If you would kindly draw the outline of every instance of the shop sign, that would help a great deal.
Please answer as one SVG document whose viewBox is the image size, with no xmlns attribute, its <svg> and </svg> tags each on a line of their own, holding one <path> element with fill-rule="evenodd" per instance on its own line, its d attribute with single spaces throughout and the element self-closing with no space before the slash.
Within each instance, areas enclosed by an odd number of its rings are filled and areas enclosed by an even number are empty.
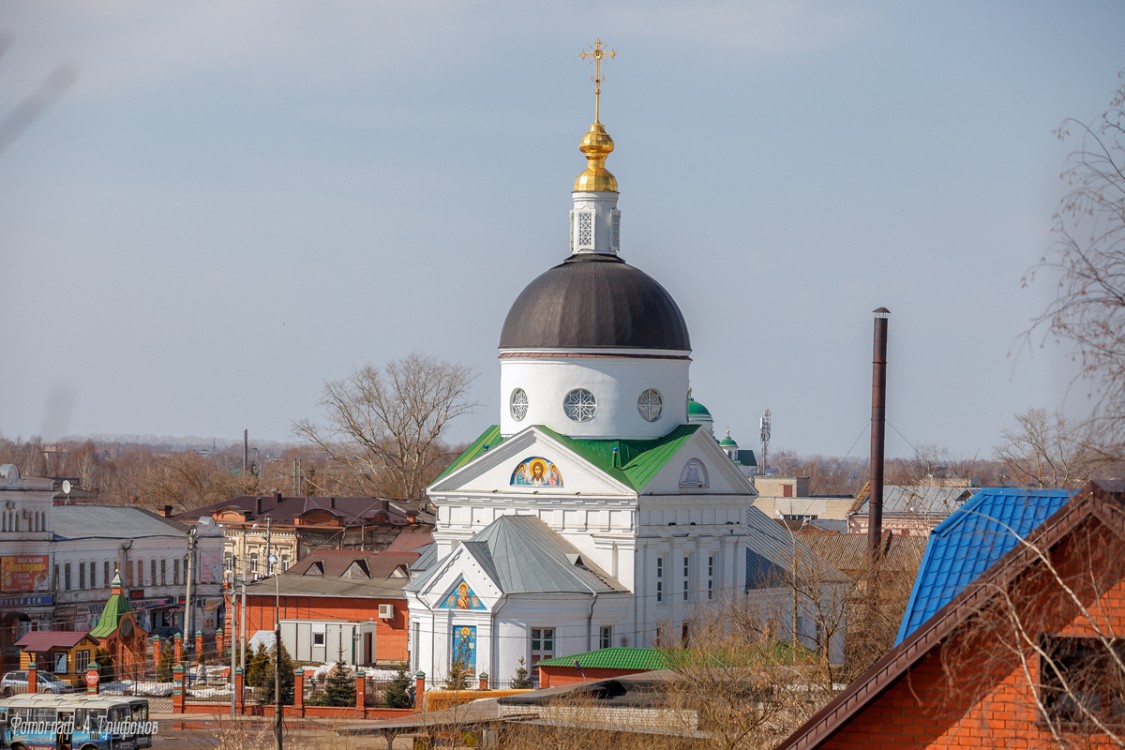
<svg viewBox="0 0 1125 750">
<path fill-rule="evenodd" d="M 50 590 L 49 564 L 49 555 L 8 555 L 0 557 L 0 591 L 7 593 L 38 592 L 45 592 Z"/>
<path fill-rule="evenodd" d="M 53 595 L 33 595 L 31 596 L 5 597 L 0 597 L 0 608 L 16 608 L 46 606 L 51 606 L 55 603 Z"/>
</svg>

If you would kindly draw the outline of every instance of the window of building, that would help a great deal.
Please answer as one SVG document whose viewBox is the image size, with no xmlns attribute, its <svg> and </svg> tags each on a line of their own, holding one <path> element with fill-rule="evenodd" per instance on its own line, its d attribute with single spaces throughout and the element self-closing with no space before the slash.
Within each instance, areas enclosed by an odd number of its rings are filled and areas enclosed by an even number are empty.
<svg viewBox="0 0 1125 750">
<path fill-rule="evenodd" d="M 529 402 L 526 392 L 521 388 L 517 388 L 512 391 L 510 399 L 510 414 L 515 421 L 522 421 L 526 416 L 528 410 Z"/>
<path fill-rule="evenodd" d="M 326 630 L 326 624 L 322 623 L 312 623 L 312 646 L 325 646 Z"/>
<path fill-rule="evenodd" d="M 150 585 L 156 585 L 158 579 L 157 576 L 157 560 L 153 558 L 150 562 Z"/>
<path fill-rule="evenodd" d="M 86 671 L 90 662 L 90 650 L 79 650 L 75 652 L 75 671 L 78 673 L 82 673 Z"/>
<path fill-rule="evenodd" d="M 90 579 L 89 583 L 91 588 L 97 588 L 96 575 L 96 564 L 94 561 L 90 561 L 89 566 L 89 573 Z"/>
<path fill-rule="evenodd" d="M 136 580 L 135 582 L 137 586 L 144 586 L 144 571 L 143 560 L 139 559 L 136 562 Z"/>
<path fill-rule="evenodd" d="M 160 559 L 160 585 L 167 585 L 166 575 L 167 577 L 167 561 L 164 559 Z"/>
<path fill-rule="evenodd" d="M 714 556 L 709 556 L 707 566 L 707 599 L 712 601 L 714 593 Z"/>
<path fill-rule="evenodd" d="M 111 582 L 111 574 L 110 561 L 106 560 L 103 565 L 103 586 L 106 587 L 110 586 Z"/>
<path fill-rule="evenodd" d="M 657 389 L 649 388 L 642 392 L 637 401 L 638 412 L 645 421 L 650 422 L 656 422 L 660 417 L 662 413 L 662 395 Z"/>
<path fill-rule="evenodd" d="M 57 591 L 59 589 L 60 581 L 60 572 L 59 565 L 55 564 L 53 567 L 53 584 L 52 588 Z"/>
<path fill-rule="evenodd" d="M 612 626 L 601 626 L 599 638 L 599 648 L 604 649 L 612 647 L 612 638 L 613 630 Z"/>
<path fill-rule="evenodd" d="M 78 565 L 78 578 L 79 590 L 83 590 L 86 589 L 86 563 L 81 561 Z"/>
<path fill-rule="evenodd" d="M 656 558 L 656 588 L 655 595 L 657 603 L 663 603 L 663 598 L 664 558 L 661 556 Z"/>
<path fill-rule="evenodd" d="M 180 583 L 180 559 L 176 557 L 173 561 L 173 585 L 178 586 Z"/>
<path fill-rule="evenodd" d="M 1043 652 L 1040 657 L 1041 702 L 1047 719 L 1054 722 L 1094 727 L 1097 721 L 1117 726 L 1125 725 L 1125 676 L 1118 665 L 1125 657 L 1125 640 L 1093 637 L 1070 637 L 1048 636 L 1043 639 Z"/>
<path fill-rule="evenodd" d="M 597 406 L 594 395 L 588 390 L 579 388 L 569 391 L 564 398 L 564 411 L 567 417 L 576 422 L 587 422 L 594 418 Z"/>
<path fill-rule="evenodd" d="M 68 653 L 64 652 L 59 652 L 54 655 L 53 670 L 55 674 L 68 674 Z"/>
<path fill-rule="evenodd" d="M 555 628 L 530 628 L 531 637 L 530 662 L 532 669 L 532 674 L 536 687 L 539 683 L 539 671 L 536 665 L 543 660 L 553 658 L 555 654 Z"/>
<path fill-rule="evenodd" d="M 258 571 L 258 557 L 259 557 L 257 552 L 251 552 L 249 564 L 250 564 L 250 574 L 255 577 L 257 577 Z"/>
<path fill-rule="evenodd" d="M 282 554 L 280 562 L 281 566 L 281 569 L 283 572 L 289 569 L 288 568 L 290 563 L 288 554 Z"/>
<path fill-rule="evenodd" d="M 686 554 L 683 558 L 682 574 L 683 580 L 682 599 L 685 603 L 690 600 L 691 556 Z"/>
<path fill-rule="evenodd" d="M 594 245 L 594 230 L 593 223 L 594 215 L 592 211 L 575 211 L 576 223 L 577 249 L 592 249 Z"/>
<path fill-rule="evenodd" d="M 71 571 L 71 565 L 69 562 L 64 564 L 64 570 L 63 568 L 64 578 L 64 590 L 72 590 Z"/>
</svg>

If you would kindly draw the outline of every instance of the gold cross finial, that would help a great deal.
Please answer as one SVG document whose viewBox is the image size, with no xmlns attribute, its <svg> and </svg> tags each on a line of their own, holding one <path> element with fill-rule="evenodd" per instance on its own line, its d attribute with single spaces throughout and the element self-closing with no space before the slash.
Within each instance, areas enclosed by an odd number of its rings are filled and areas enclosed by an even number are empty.
<svg viewBox="0 0 1125 750">
<path fill-rule="evenodd" d="M 615 58 L 616 54 L 614 50 L 603 50 L 601 41 L 599 37 L 595 42 L 594 49 L 590 52 L 584 51 L 579 54 L 582 59 L 590 57 L 594 58 L 596 71 L 594 79 L 595 85 L 595 122 L 600 122 L 600 85 L 602 80 L 600 68 L 603 57 Z"/>
</svg>

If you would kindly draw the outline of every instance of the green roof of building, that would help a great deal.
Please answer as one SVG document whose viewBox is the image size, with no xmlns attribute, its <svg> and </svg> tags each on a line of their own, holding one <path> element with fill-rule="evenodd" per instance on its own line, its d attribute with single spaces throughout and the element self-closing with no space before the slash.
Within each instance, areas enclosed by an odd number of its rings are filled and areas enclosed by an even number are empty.
<svg viewBox="0 0 1125 750">
<path fill-rule="evenodd" d="M 536 426 L 542 432 L 561 443 L 610 476 L 638 491 L 648 484 L 699 428 L 698 424 L 680 426 L 665 436 L 653 440 L 586 439 L 571 438 L 544 426 Z M 439 479 L 468 464 L 489 449 L 496 448 L 503 440 L 499 426 L 495 425 L 489 428 L 439 475 Z M 618 456 L 613 455 L 616 447 Z"/>
<path fill-rule="evenodd" d="M 570 438 L 543 426 L 538 428 L 573 450 L 605 473 L 638 491 L 644 488 L 701 426 L 695 424 L 680 426 L 667 435 L 653 440 L 589 439 Z"/>
<path fill-rule="evenodd" d="M 725 437 L 719 441 L 719 445 L 723 447 L 736 447 L 738 446 L 737 442 L 732 439 L 729 434 Z"/>
<path fill-rule="evenodd" d="M 116 574 L 113 580 L 113 592 L 106 603 L 99 617 L 96 627 L 89 632 L 90 636 L 96 638 L 105 638 L 113 634 L 118 629 L 121 617 L 131 611 L 128 599 L 121 588 L 120 574 Z"/>
<path fill-rule="evenodd" d="M 501 444 L 504 439 L 500 432 L 500 425 L 491 425 L 436 478 L 440 479 L 462 467 L 470 462 L 486 451 Z"/>
<path fill-rule="evenodd" d="M 667 658 L 662 650 L 655 648 L 640 648 L 612 647 L 594 651 L 542 660 L 537 663 L 538 666 L 573 667 L 577 660 L 579 668 L 597 668 L 645 671 L 660 670 L 667 667 Z"/>
</svg>

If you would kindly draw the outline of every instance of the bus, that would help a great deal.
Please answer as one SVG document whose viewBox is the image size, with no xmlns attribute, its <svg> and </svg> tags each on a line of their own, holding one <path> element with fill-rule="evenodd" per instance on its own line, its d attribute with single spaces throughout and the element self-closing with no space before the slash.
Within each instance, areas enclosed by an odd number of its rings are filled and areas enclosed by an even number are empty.
<svg viewBox="0 0 1125 750">
<path fill-rule="evenodd" d="M 156 722 L 150 721 L 148 701 L 144 698 L 97 695 L 61 695 L 37 693 L 20 695 L 0 699 L 0 750 L 133 750 L 152 747 L 152 736 L 156 731 Z"/>
</svg>

